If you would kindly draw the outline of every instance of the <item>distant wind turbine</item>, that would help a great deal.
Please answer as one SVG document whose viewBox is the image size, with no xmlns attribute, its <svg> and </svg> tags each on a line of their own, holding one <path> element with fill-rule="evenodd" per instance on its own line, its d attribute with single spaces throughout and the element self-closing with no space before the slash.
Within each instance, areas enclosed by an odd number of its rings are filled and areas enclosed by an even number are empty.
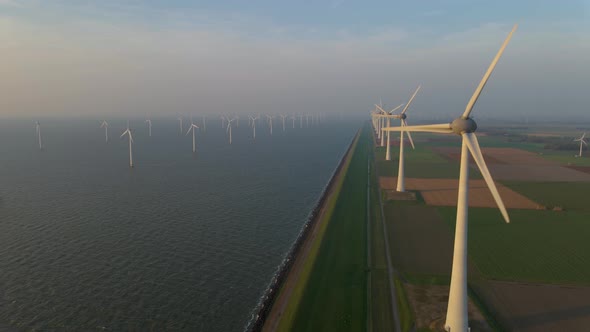
<svg viewBox="0 0 590 332">
<path fill-rule="evenodd" d="M 251 125 L 253 129 L 253 137 L 255 140 L 256 136 L 256 120 L 259 119 L 259 116 L 254 117 L 250 116 L 249 116 L 251 123 Z"/>
<path fill-rule="evenodd" d="M 265 116 L 267 116 L 269 123 L 270 130 L 270 134 L 272 137 L 273 129 L 273 122 L 272 120 L 274 116 L 266 114 L 268 115 Z"/>
<path fill-rule="evenodd" d="M 207 131 L 206 130 L 206 116 L 204 115 L 202 116 L 202 120 L 203 132 Z"/>
<path fill-rule="evenodd" d="M 393 115 L 393 111 L 394 112 L 398 109 L 404 105 L 405 104 L 401 104 L 395 108 L 388 112 L 385 111 L 375 104 L 376 108 L 388 115 L 383 115 L 381 116 L 386 117 L 387 121 L 387 127 L 391 127 L 391 119 L 394 118 L 399 118 L 399 115 Z M 391 160 L 390 147 L 390 133 L 388 130 L 387 134 L 386 143 L 387 148 L 386 149 L 386 160 L 389 161 Z"/>
<path fill-rule="evenodd" d="M 128 126 L 127 128 L 122 134 L 120 137 L 122 137 L 126 135 L 128 135 L 129 143 L 129 165 L 132 169 L 134 167 L 133 164 L 132 148 L 133 140 L 132 133 Z"/>
<path fill-rule="evenodd" d="M 303 128 L 303 114 L 301 114 L 299 115 L 300 119 L 300 128 Z"/>
<path fill-rule="evenodd" d="M 477 124 L 470 115 L 484 87 L 517 27 L 515 25 L 491 63 L 468 103 L 463 114 L 450 123 L 427 125 L 404 126 L 388 128 L 385 130 L 400 131 L 407 131 L 430 132 L 445 134 L 456 134 L 462 136 L 462 143 L 457 206 L 455 234 L 451 281 L 445 326 L 445 330 L 455 332 L 469 332 L 468 321 L 467 261 L 467 243 L 468 202 L 469 154 L 473 157 L 505 221 L 509 223 L 509 217 L 501 198 L 483 157 L 475 132 L 477 128 Z"/>
<path fill-rule="evenodd" d="M 39 148 L 41 151 L 42 149 L 42 145 L 41 130 L 41 126 L 39 121 L 36 121 L 36 132 L 38 140 Z"/>
<path fill-rule="evenodd" d="M 574 141 L 578 141 L 580 142 L 579 155 L 577 156 L 582 157 L 582 151 L 583 145 L 587 145 L 587 142 L 584 140 L 585 136 L 586 133 L 583 133 L 583 134 L 580 138 L 576 139 L 574 139 Z"/>
<path fill-rule="evenodd" d="M 200 128 L 191 121 L 191 125 L 188 130 L 186 134 L 187 136 L 192 130 L 192 150 L 194 154 L 196 150 L 195 137 L 195 130 Z"/>
<path fill-rule="evenodd" d="M 237 120 L 234 118 L 231 119 L 227 118 L 227 122 L 228 122 L 226 131 L 229 133 L 229 144 L 232 144 L 232 127 L 231 125 L 234 120 Z"/>
<path fill-rule="evenodd" d="M 291 115 L 292 125 L 293 130 L 295 127 L 295 120 L 296 118 L 294 114 Z"/>
<path fill-rule="evenodd" d="M 177 118 L 179 121 L 179 129 L 180 135 L 182 135 L 183 129 L 183 120 L 181 116 Z"/>
<path fill-rule="evenodd" d="M 280 114 L 281 119 L 282 117 L 282 121 L 283 133 L 285 130 L 285 118 L 288 116 L 284 114 Z"/>
<path fill-rule="evenodd" d="M 405 192 L 405 182 L 404 159 L 404 148 L 405 142 L 404 135 L 404 131 L 400 131 L 400 148 L 399 161 L 397 183 L 397 192 Z M 398 115 L 394 115 L 394 117 L 400 119 L 402 128 L 403 127 L 407 126 L 406 117 L 406 112 L 417 94 L 421 87 L 419 85 L 400 114 Z M 408 137 L 413 149 L 415 148 L 409 130 L 407 133 Z M 388 145 L 389 147 L 389 130 L 387 133 Z M 387 126 L 390 127 L 390 122 Z M 389 121 L 391 120 L 387 119 L 389 123 Z"/>
<path fill-rule="evenodd" d="M 105 130 L 105 142 L 108 142 L 108 127 L 109 125 L 107 121 L 106 120 L 102 120 L 104 121 L 102 122 L 100 128 L 104 128 Z"/>
<path fill-rule="evenodd" d="M 146 122 L 148 125 L 148 136 L 151 137 L 152 135 L 152 121 L 148 118 L 146 121 Z"/>
</svg>

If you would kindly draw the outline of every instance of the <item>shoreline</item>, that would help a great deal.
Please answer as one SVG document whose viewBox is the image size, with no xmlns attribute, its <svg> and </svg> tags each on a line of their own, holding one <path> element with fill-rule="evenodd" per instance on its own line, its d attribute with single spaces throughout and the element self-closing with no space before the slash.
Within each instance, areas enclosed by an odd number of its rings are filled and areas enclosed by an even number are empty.
<svg viewBox="0 0 590 332">
<path fill-rule="evenodd" d="M 327 203 L 332 196 L 338 193 L 336 184 L 346 174 L 342 172 L 347 162 L 351 159 L 353 148 L 358 140 L 361 130 L 359 130 L 352 139 L 347 149 L 343 154 L 339 162 L 317 200 L 315 206 L 311 211 L 299 234 L 276 272 L 254 311 L 245 331 L 274 331 L 277 327 L 285 307 L 289 301 L 295 285 L 299 279 L 302 266 L 307 259 L 312 245 L 316 239 L 319 227 L 326 211 Z"/>
</svg>

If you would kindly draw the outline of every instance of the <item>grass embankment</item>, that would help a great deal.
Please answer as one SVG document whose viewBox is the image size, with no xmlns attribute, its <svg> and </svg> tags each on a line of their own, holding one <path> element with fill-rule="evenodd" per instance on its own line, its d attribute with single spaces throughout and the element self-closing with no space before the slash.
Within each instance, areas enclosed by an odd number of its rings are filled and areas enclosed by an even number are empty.
<svg viewBox="0 0 590 332">
<path fill-rule="evenodd" d="M 323 330 L 352 331 L 364 330 L 366 325 L 366 266 L 367 262 L 366 243 L 366 163 L 368 152 L 365 144 L 358 144 L 359 140 L 367 141 L 368 137 L 368 128 L 363 128 L 351 151 L 351 156 L 342 171 L 346 173 L 337 186 L 338 195 L 334 195 L 328 202 L 328 212 L 324 217 L 321 228 L 303 268 L 298 282 L 277 329 L 283 331 L 319 331 Z"/>
</svg>

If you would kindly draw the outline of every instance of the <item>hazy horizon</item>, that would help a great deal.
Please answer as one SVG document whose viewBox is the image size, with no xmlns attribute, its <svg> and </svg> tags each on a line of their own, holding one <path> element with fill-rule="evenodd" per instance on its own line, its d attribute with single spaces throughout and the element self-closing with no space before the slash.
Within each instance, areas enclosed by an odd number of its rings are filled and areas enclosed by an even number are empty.
<svg viewBox="0 0 590 332">
<path fill-rule="evenodd" d="M 511 113 L 517 118 L 542 116 L 548 119 L 561 117 L 589 119 L 586 77 L 590 76 L 589 4 L 582 0 L 564 4 L 547 1 L 506 2 L 399 3 L 382 2 L 355 4 L 344 1 L 330 1 L 320 4 L 279 4 L 269 1 L 246 3 L 229 1 L 194 4 L 187 1 L 92 1 L 83 3 L 62 0 L 45 3 L 38 1 L 0 0 L 1 80 L 0 117 L 95 116 L 99 118 L 117 116 L 157 117 L 185 114 L 312 112 L 364 114 L 381 98 L 386 105 L 396 105 L 406 101 L 417 84 L 423 87 L 411 108 L 416 116 L 433 117 L 460 114 L 492 58 L 513 25 L 518 22 L 519 27 L 474 110 L 474 116 L 500 118 Z"/>
</svg>

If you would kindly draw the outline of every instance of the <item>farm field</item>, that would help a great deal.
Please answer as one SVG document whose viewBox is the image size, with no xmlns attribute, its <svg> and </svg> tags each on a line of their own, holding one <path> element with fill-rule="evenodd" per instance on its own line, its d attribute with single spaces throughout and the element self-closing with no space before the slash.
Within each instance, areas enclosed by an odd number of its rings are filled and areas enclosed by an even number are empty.
<svg viewBox="0 0 590 332">
<path fill-rule="evenodd" d="M 458 182 L 456 179 L 436 179 L 414 178 L 405 178 L 405 182 L 406 190 L 419 191 L 426 204 L 438 206 L 457 206 Z M 469 206 L 476 207 L 495 207 L 497 206 L 484 180 L 474 179 L 469 181 Z M 506 187 L 499 183 L 495 184 L 507 208 L 532 209 L 539 209 L 540 205 L 526 197 Z M 396 190 L 397 177 L 380 177 L 380 187 L 386 190 Z"/>
<path fill-rule="evenodd" d="M 561 212 L 541 210 L 509 210 L 511 221 L 509 225 L 505 223 L 497 209 L 487 208 L 469 208 L 469 252 L 470 258 L 482 275 L 488 278 L 500 280 L 590 285 L 590 241 L 587 241 L 587 236 L 590 232 L 590 213 L 578 211 L 565 211 Z M 454 228 L 456 209 L 449 207 L 439 207 L 439 212 L 450 227 Z"/>
<path fill-rule="evenodd" d="M 504 185 L 550 208 L 560 207 L 566 210 L 577 210 L 590 212 L 590 203 L 587 194 L 590 193 L 590 183 L 584 182 L 534 182 L 512 181 L 501 181 Z"/>
</svg>

